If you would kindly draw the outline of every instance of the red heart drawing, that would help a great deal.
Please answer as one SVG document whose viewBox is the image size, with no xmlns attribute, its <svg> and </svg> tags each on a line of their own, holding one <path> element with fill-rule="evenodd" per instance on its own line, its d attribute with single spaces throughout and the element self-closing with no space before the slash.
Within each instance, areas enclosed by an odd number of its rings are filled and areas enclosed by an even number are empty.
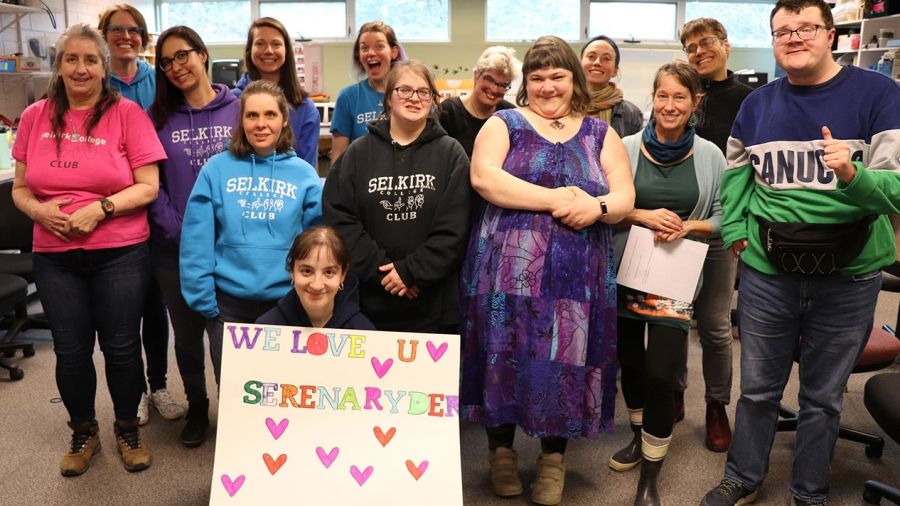
<svg viewBox="0 0 900 506">
<path fill-rule="evenodd" d="M 275 475 L 287 460 L 287 454 L 282 454 L 277 457 L 277 459 L 273 459 L 271 455 L 265 452 L 262 456 L 263 460 L 271 475 Z"/>
<path fill-rule="evenodd" d="M 373 429 L 376 438 L 384 448 L 392 439 L 396 433 L 396 428 L 392 427 L 385 433 L 379 426 L 375 426 Z"/>
<path fill-rule="evenodd" d="M 405 462 L 407 469 L 414 479 L 418 481 L 427 469 L 429 464 L 428 460 L 423 460 L 417 467 L 412 461 L 407 459 Z"/>
</svg>

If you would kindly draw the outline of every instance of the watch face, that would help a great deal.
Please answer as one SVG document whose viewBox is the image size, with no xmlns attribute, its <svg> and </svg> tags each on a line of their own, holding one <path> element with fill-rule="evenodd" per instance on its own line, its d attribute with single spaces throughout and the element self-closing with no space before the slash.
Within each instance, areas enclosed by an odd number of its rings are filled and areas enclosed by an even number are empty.
<svg viewBox="0 0 900 506">
<path fill-rule="evenodd" d="M 102 199 L 101 201 L 101 205 L 104 212 L 108 215 L 112 214 L 115 210 L 115 206 L 110 200 L 106 199 Z"/>
</svg>

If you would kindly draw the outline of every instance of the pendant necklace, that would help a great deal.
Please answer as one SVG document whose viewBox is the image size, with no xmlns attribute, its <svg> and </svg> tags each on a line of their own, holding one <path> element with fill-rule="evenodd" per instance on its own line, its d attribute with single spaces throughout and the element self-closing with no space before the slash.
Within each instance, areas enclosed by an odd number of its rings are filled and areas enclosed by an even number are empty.
<svg viewBox="0 0 900 506">
<path fill-rule="evenodd" d="M 566 125 L 562 122 L 558 120 L 565 118 L 569 115 L 568 113 L 564 115 L 553 119 L 549 124 L 550 127 L 556 130 L 562 130 Z"/>
<path fill-rule="evenodd" d="M 80 135 L 73 119 L 71 111 L 65 113 L 69 121 L 70 127 L 71 125 L 73 139 L 77 142 L 80 137 Z M 82 130 L 86 124 L 87 118 L 86 116 L 82 122 Z"/>
</svg>

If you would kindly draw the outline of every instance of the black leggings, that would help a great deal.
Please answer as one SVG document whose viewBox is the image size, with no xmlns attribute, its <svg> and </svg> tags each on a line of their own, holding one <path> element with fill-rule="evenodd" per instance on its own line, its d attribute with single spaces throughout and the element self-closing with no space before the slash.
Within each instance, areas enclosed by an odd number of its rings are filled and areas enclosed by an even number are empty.
<svg viewBox="0 0 900 506">
<path fill-rule="evenodd" d="M 488 439 L 489 449 L 492 451 L 499 447 L 512 448 L 514 441 L 516 426 L 515 424 L 505 424 L 495 427 L 486 427 L 486 431 Z M 563 437 L 554 437 L 541 437 L 541 443 L 542 453 L 565 453 L 568 439 Z"/>
<path fill-rule="evenodd" d="M 674 403 L 673 394 L 674 378 L 681 364 L 685 363 L 687 350 L 687 332 L 674 327 L 645 322 L 641 320 L 619 317 L 618 322 L 618 354 L 621 370 L 621 382 L 624 399 L 629 410 L 643 409 L 643 430 L 658 438 L 666 438 L 671 435 L 674 415 Z M 648 327 L 647 348 L 644 347 L 644 326 Z"/>
</svg>

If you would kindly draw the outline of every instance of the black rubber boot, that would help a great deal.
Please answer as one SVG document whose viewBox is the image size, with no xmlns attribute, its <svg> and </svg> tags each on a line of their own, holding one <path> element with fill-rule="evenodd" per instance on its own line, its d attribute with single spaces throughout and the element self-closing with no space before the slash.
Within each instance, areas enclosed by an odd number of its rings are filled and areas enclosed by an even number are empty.
<svg viewBox="0 0 900 506">
<path fill-rule="evenodd" d="M 641 471 L 634 506 L 658 506 L 661 504 L 657 487 L 660 470 L 664 459 L 653 461 L 644 458 L 641 467 Z"/>
<path fill-rule="evenodd" d="M 184 446 L 189 447 L 195 447 L 199 446 L 205 441 L 209 427 L 209 419 L 208 414 L 209 404 L 208 400 L 190 403 L 186 417 L 187 422 L 181 433 L 181 441 Z"/>
<path fill-rule="evenodd" d="M 616 471 L 622 472 L 632 469 L 640 463 L 642 458 L 641 449 L 641 433 L 642 425 L 631 424 L 631 428 L 634 434 L 632 441 L 626 446 L 615 453 L 609 460 L 609 467 Z"/>
</svg>

